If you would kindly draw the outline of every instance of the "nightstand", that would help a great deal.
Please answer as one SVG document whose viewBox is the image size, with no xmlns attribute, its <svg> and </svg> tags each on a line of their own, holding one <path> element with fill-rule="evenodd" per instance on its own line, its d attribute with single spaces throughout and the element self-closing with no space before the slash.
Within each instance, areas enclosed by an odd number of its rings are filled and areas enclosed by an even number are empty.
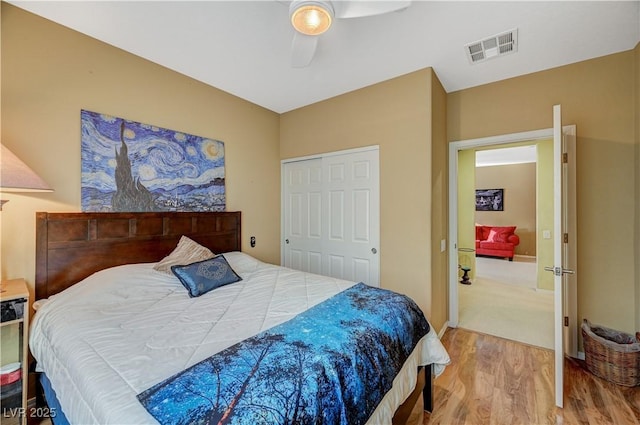
<svg viewBox="0 0 640 425">
<path fill-rule="evenodd" d="M 28 340 L 29 292 L 24 279 L 3 280 L 0 284 L 0 365 L 2 372 L 0 376 L 0 421 L 3 425 L 26 424 L 28 364 Z"/>
</svg>

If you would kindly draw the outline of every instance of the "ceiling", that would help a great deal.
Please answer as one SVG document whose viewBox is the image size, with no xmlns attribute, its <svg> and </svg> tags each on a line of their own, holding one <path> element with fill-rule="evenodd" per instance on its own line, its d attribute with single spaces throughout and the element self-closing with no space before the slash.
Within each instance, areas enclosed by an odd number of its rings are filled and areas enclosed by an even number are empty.
<svg viewBox="0 0 640 425">
<path fill-rule="evenodd" d="M 420 69 L 432 66 L 447 92 L 459 90 L 634 48 L 640 40 L 640 1 L 497 1 L 414 1 L 407 10 L 377 16 L 335 20 L 329 31 L 321 36 L 313 62 L 306 68 L 291 68 L 291 44 L 294 31 L 289 22 L 287 0 L 239 1 L 50 1 L 7 1 L 12 4 L 276 112 L 282 113 Z M 464 46 L 514 28 L 518 30 L 517 52 L 474 64 L 467 59 Z"/>
</svg>

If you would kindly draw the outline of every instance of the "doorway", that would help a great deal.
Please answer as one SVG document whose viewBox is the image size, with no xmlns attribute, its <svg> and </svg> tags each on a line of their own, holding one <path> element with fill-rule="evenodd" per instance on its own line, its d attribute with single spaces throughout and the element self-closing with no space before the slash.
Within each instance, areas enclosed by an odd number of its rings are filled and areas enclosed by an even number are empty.
<svg viewBox="0 0 640 425">
<path fill-rule="evenodd" d="M 459 247 L 459 263 L 470 268 L 471 284 L 459 285 L 459 327 L 548 349 L 554 349 L 554 327 L 553 292 L 538 288 L 537 253 L 536 249 L 537 221 L 537 193 L 539 188 L 544 199 L 544 189 L 537 184 L 538 169 L 545 170 L 545 166 L 538 167 L 538 145 L 543 144 L 550 146 L 551 140 L 533 142 L 520 142 L 497 146 L 469 148 L 474 162 L 459 161 L 459 177 L 468 176 L 470 170 L 474 175 L 459 185 L 474 184 L 476 203 L 470 216 L 469 211 L 461 212 L 460 216 L 465 216 L 475 224 L 475 239 L 484 239 L 480 235 L 489 233 L 489 229 L 496 230 L 513 230 L 509 241 L 503 240 L 481 242 L 483 248 L 494 247 L 496 251 L 479 253 Z M 499 194 L 499 206 L 485 203 L 495 193 Z M 541 159 L 551 164 L 552 158 L 544 156 L 545 150 L 541 148 Z M 549 275 L 541 278 L 547 277 L 549 288 L 552 283 Z M 475 240 L 472 246 L 477 248 L 478 244 Z"/>
<path fill-rule="evenodd" d="M 540 140 L 552 137 L 552 173 L 539 173 L 539 180 L 546 179 L 552 180 L 552 200 L 553 210 L 548 251 L 540 247 L 539 254 L 550 252 L 551 260 L 547 262 L 539 258 L 538 269 L 550 272 L 553 276 L 554 312 L 554 342 L 555 392 L 556 406 L 563 407 L 563 364 L 565 354 L 576 358 L 577 350 L 577 283 L 574 272 L 577 268 L 576 243 L 577 239 L 576 228 L 576 125 L 562 126 L 561 105 L 553 105 L 553 127 L 548 129 L 455 142 L 449 143 L 449 215 L 449 238 L 451 242 L 449 250 L 449 326 L 457 327 L 459 322 L 458 301 L 458 247 L 460 242 L 459 235 L 463 238 L 474 233 L 458 229 L 464 221 L 459 220 L 458 154 L 466 149 L 481 146 L 487 146 L 524 141 Z M 462 193 L 461 199 L 471 198 L 473 193 Z"/>
<path fill-rule="evenodd" d="M 461 286 L 458 282 L 460 258 L 458 248 L 475 247 L 475 155 L 474 150 L 530 144 L 539 144 L 545 140 L 549 140 L 553 137 L 552 129 L 548 129 L 454 142 L 449 145 L 449 156 L 450 160 L 449 173 L 450 191 L 449 196 L 450 208 L 449 235 L 451 248 L 449 252 L 450 275 L 449 322 L 451 326 L 455 327 L 459 326 L 459 290 Z M 544 276 L 540 271 L 546 261 L 542 246 L 539 242 L 536 246 L 537 263 L 536 267 L 538 279 L 549 279 L 549 276 Z M 552 175 L 552 167 L 547 170 L 538 171 L 537 186 L 543 178 L 549 178 L 545 175 Z M 551 225 L 543 222 L 540 214 L 536 213 L 536 229 L 541 229 Z M 460 193 L 459 182 L 463 182 L 471 180 L 464 196 Z M 537 288 L 553 290 L 552 283 L 543 285 L 538 282 Z M 472 263 L 471 267 L 475 269 L 475 253 L 471 253 Z M 539 204 L 544 202 L 539 193 L 536 202 Z M 466 219 L 460 215 L 463 211 L 471 215 Z M 469 177 L 467 173 L 474 173 L 474 177 Z M 540 232 L 537 232 L 536 238 L 538 242 Z M 553 328 L 549 332 L 553 338 Z M 551 156 L 549 168 L 553 161 Z M 466 172 L 464 176 L 465 165 L 467 163 Z M 460 172 L 464 177 L 459 177 Z"/>
</svg>

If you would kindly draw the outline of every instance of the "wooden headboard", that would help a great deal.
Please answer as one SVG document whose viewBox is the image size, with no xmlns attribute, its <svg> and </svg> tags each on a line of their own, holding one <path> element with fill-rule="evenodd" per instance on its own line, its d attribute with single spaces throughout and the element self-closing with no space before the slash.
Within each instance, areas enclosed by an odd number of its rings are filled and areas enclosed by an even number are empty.
<svg viewBox="0 0 640 425">
<path fill-rule="evenodd" d="M 133 213 L 60 213 L 36 212 L 36 276 L 35 289 L 36 299 L 46 298 L 59 292 L 100 270 L 124 264 L 157 262 L 172 251 L 176 246 L 181 236 L 185 235 L 216 253 L 241 250 L 241 212 L 155 212 Z"/>
</svg>

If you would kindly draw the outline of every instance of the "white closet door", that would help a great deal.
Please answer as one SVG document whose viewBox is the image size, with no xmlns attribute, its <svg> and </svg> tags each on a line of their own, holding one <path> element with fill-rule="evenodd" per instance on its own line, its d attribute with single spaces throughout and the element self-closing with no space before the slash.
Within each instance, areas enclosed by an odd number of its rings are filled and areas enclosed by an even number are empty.
<svg viewBox="0 0 640 425">
<path fill-rule="evenodd" d="M 284 247 L 284 266 L 344 279 L 367 283 L 372 286 L 379 286 L 379 158 L 377 149 L 372 149 L 346 153 L 328 154 L 321 158 L 285 163 L 283 167 L 283 194 L 285 215 L 283 219 Z"/>
<path fill-rule="evenodd" d="M 326 256 L 326 266 L 324 274 L 334 277 L 363 282 L 373 286 L 379 286 L 379 234 L 379 194 L 378 151 L 366 151 L 349 154 L 323 157 L 323 167 L 325 179 L 324 190 L 326 202 L 326 214 L 323 214 L 323 220 L 326 224 L 323 252 Z"/>
<path fill-rule="evenodd" d="M 285 236 L 284 265 L 291 268 L 319 274 L 323 274 L 322 253 L 322 158 L 288 163 L 283 167 L 284 203 L 284 232 Z"/>
</svg>

